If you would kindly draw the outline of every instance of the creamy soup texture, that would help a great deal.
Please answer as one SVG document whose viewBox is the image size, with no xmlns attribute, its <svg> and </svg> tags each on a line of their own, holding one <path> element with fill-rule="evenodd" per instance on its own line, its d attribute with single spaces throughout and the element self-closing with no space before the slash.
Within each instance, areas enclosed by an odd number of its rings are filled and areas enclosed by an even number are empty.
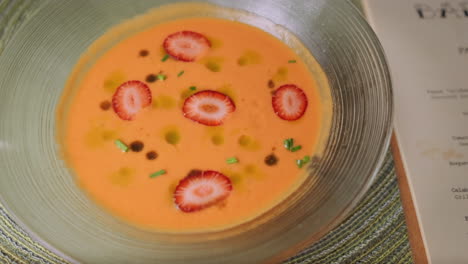
<svg viewBox="0 0 468 264">
<path fill-rule="evenodd" d="M 60 144 L 66 164 L 70 167 L 80 188 L 103 209 L 129 223 L 140 227 L 169 232 L 187 232 L 222 229 L 239 224 L 255 217 L 271 208 L 294 190 L 306 176 L 304 172 L 317 147 L 324 119 L 324 113 L 317 80 L 301 57 L 296 52 L 274 36 L 254 26 L 225 19 L 205 17 L 191 17 L 158 23 L 140 32 L 136 32 L 107 48 L 89 67 L 79 62 L 66 88 L 59 110 L 58 128 L 61 132 Z M 103 37 L 112 38 L 116 31 L 111 30 Z M 105 46 L 97 40 L 93 47 Z"/>
</svg>

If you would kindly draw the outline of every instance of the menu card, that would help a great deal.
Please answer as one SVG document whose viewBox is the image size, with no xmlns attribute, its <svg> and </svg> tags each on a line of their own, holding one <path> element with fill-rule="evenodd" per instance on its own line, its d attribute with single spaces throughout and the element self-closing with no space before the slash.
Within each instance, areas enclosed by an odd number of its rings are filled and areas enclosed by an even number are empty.
<svg viewBox="0 0 468 264">
<path fill-rule="evenodd" d="M 386 53 L 392 77 L 395 103 L 395 118 L 394 123 L 396 142 L 408 184 L 428 263 L 441 264 L 468 264 L 468 0 L 363 0 L 363 8 L 370 23 L 379 37 Z"/>
</svg>

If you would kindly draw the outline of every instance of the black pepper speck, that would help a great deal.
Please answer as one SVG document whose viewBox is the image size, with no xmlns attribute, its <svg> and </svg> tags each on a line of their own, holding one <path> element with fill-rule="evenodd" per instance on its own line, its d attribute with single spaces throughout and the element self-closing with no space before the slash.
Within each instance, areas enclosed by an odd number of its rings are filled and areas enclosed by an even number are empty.
<svg viewBox="0 0 468 264">
<path fill-rule="evenodd" d="M 158 156 L 158 155 L 155 151 L 151 151 L 147 153 L 146 156 L 148 160 L 155 160 Z"/>
<path fill-rule="evenodd" d="M 148 76 L 147 74 L 146 81 L 146 82 L 151 83 L 156 81 L 157 80 L 157 76 L 154 74 L 149 74 Z"/>
<path fill-rule="evenodd" d="M 134 152 L 139 152 L 143 150 L 144 146 L 143 142 L 139 141 L 135 141 L 130 144 L 130 149 Z"/>
<path fill-rule="evenodd" d="M 100 108 L 105 111 L 109 110 L 111 106 L 111 103 L 110 102 L 106 100 L 106 101 L 101 102 L 100 104 Z"/>
<path fill-rule="evenodd" d="M 139 56 L 144 57 L 148 56 L 149 55 L 149 51 L 147 50 L 142 50 L 139 52 Z"/>
<path fill-rule="evenodd" d="M 278 158 L 273 154 L 268 155 L 265 159 L 265 164 L 269 166 L 273 166 L 277 164 L 278 162 Z"/>
</svg>

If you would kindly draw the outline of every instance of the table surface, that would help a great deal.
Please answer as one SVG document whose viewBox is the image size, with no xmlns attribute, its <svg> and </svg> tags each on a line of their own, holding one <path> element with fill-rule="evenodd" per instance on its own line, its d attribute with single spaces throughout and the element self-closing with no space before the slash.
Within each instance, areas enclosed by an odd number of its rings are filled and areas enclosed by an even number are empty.
<svg viewBox="0 0 468 264">
<path fill-rule="evenodd" d="M 395 172 L 395 168 L 392 156 L 388 153 L 376 181 L 348 219 L 318 242 L 284 263 L 298 264 L 303 263 L 414 263 L 408 239 L 408 234 Z M 0 203 L 0 263 L 68 263 L 64 259 L 53 253 L 33 239 L 18 225 L 4 207 Z M 34 14 L 34 10 L 40 1 L 34 0 L 0 0 L 0 57 L 2 51 L 8 47 L 8 41 L 22 23 Z M 358 0 L 354 0 L 357 4 Z"/>
</svg>

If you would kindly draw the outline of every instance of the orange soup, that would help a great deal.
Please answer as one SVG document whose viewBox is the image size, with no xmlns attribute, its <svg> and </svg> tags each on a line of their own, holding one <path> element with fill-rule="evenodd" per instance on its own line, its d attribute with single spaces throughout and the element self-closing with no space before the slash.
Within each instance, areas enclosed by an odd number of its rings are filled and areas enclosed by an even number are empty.
<svg viewBox="0 0 468 264">
<path fill-rule="evenodd" d="M 116 217 L 136 226 L 167 232 L 192 232 L 221 229 L 237 225 L 254 218 L 273 207 L 293 191 L 306 178 L 305 171 L 318 144 L 324 113 L 317 82 L 304 61 L 288 46 L 270 34 L 255 27 L 238 22 L 216 18 L 196 17 L 175 20 L 156 24 L 140 32 L 134 33 L 106 48 L 98 41 L 104 51 L 90 65 L 78 64 L 67 86 L 59 109 L 58 128 L 61 133 L 60 144 L 66 163 L 72 170 L 78 184 L 96 203 Z M 105 37 L 111 40 L 116 31 L 110 31 Z"/>
</svg>

